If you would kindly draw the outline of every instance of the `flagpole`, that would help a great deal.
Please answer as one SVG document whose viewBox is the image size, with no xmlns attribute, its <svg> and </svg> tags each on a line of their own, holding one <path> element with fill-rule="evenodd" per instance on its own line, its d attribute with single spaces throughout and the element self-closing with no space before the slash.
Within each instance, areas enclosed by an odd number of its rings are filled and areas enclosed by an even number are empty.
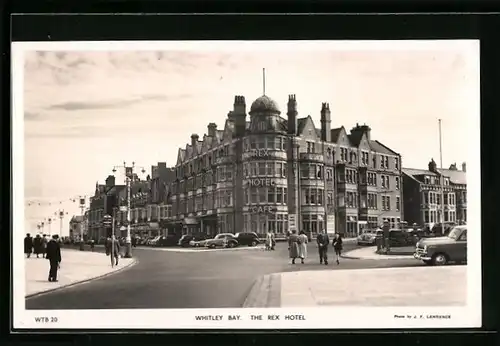
<svg viewBox="0 0 500 346">
<path fill-rule="evenodd" d="M 444 210 L 445 212 L 444 203 L 444 177 L 442 172 L 441 170 L 440 178 L 441 198 L 441 228 L 443 235 L 444 233 Z M 440 160 L 440 167 L 443 171 L 442 147 L 442 133 L 441 126 L 442 120 L 440 119 L 438 120 L 439 128 L 439 140 Z"/>
</svg>

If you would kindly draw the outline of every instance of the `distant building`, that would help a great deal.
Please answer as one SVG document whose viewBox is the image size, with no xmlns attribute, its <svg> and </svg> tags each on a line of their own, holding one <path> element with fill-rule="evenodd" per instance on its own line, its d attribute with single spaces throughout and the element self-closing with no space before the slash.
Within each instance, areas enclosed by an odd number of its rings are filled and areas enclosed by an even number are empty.
<svg viewBox="0 0 500 346">
<path fill-rule="evenodd" d="M 441 222 L 442 203 L 444 203 L 444 222 L 467 222 L 467 195 L 466 164 L 462 163 L 462 170 L 458 170 L 456 164 L 452 164 L 448 169 L 439 169 L 433 159 L 429 162 L 427 170 L 421 169 L 403 168 L 404 219 L 410 224 L 415 223 L 423 225 Z M 440 200 L 443 191 L 444 201 Z"/>
<path fill-rule="evenodd" d="M 84 220 L 84 216 L 80 215 L 74 215 L 71 219 L 69 223 L 69 235 L 70 239 L 76 240 L 80 239 L 81 235 L 82 230 L 84 234 L 84 239 L 86 236 L 86 232 Z"/>
<path fill-rule="evenodd" d="M 253 102 L 247 115 L 245 97 L 235 96 L 233 111 L 229 112 L 223 130 L 218 130 L 215 123 L 208 124 L 207 132 L 202 139 L 196 134 L 192 134 L 190 143 L 179 149 L 175 172 L 175 179 L 171 185 L 172 216 L 169 220 L 169 231 L 179 234 L 200 233 L 211 235 L 224 232 L 234 232 L 253 231 L 261 234 L 270 231 L 280 235 L 293 229 L 314 235 L 321 229 L 351 237 L 356 235 L 362 227 L 376 227 L 386 218 L 394 228 L 400 224 L 402 211 L 401 155 L 371 137 L 370 126 L 357 124 L 348 133 L 343 126 L 332 129 L 329 104 L 323 103 L 321 110 L 321 128 L 316 128 L 310 115 L 298 119 L 296 95 L 289 95 L 286 118 L 283 118 L 276 102 L 264 94 Z"/>
</svg>

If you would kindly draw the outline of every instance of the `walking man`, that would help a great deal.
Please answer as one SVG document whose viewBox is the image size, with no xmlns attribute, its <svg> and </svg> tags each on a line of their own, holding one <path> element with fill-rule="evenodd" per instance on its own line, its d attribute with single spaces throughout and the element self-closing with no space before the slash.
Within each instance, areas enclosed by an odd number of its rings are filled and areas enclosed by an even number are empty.
<svg viewBox="0 0 500 346">
<path fill-rule="evenodd" d="M 47 243 L 46 258 L 49 260 L 50 266 L 48 281 L 51 282 L 57 282 L 57 273 L 60 266 L 61 258 L 61 254 L 60 245 L 58 241 L 58 235 L 53 235 L 52 239 Z"/>
<path fill-rule="evenodd" d="M 29 259 L 33 250 L 33 239 L 29 233 L 28 233 L 24 239 L 24 252 L 26 255 Z"/>
<path fill-rule="evenodd" d="M 46 251 L 48 240 L 47 236 L 45 233 L 42 238 L 42 255 L 44 259 L 46 256 Z"/>
<path fill-rule="evenodd" d="M 117 241 L 115 235 L 112 235 L 111 250 L 111 261 L 113 266 L 113 259 L 114 261 L 114 265 L 118 265 L 119 258 L 120 254 L 120 245 L 118 239 Z"/>
<path fill-rule="evenodd" d="M 320 260 L 320 264 L 323 264 L 328 265 L 328 246 L 330 241 L 328 235 L 323 231 L 325 230 L 320 230 L 319 234 L 317 235 L 317 239 L 318 249 Z"/>
</svg>

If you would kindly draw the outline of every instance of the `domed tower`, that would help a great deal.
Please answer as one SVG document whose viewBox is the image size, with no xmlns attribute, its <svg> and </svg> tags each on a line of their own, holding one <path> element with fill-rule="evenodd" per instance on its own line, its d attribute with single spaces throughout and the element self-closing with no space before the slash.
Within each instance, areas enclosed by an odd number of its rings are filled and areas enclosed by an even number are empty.
<svg viewBox="0 0 500 346">
<path fill-rule="evenodd" d="M 250 128 L 251 132 L 274 132 L 277 128 L 278 119 L 281 113 L 278 106 L 276 102 L 267 95 L 263 95 L 255 100 L 252 104 L 249 114 L 250 114 Z"/>
</svg>

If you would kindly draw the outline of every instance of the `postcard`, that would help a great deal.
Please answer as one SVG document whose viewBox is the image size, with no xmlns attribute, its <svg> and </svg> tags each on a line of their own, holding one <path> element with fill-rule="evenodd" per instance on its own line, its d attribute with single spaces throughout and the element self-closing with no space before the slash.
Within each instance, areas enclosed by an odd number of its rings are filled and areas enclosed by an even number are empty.
<svg viewBox="0 0 500 346">
<path fill-rule="evenodd" d="M 14 229 L 13 236 L 13 324 L 16 329 L 373 329 L 450 328 L 481 326 L 481 278 L 479 42 L 474 40 L 408 41 L 332 41 L 16 42 L 12 44 Z"/>
</svg>

